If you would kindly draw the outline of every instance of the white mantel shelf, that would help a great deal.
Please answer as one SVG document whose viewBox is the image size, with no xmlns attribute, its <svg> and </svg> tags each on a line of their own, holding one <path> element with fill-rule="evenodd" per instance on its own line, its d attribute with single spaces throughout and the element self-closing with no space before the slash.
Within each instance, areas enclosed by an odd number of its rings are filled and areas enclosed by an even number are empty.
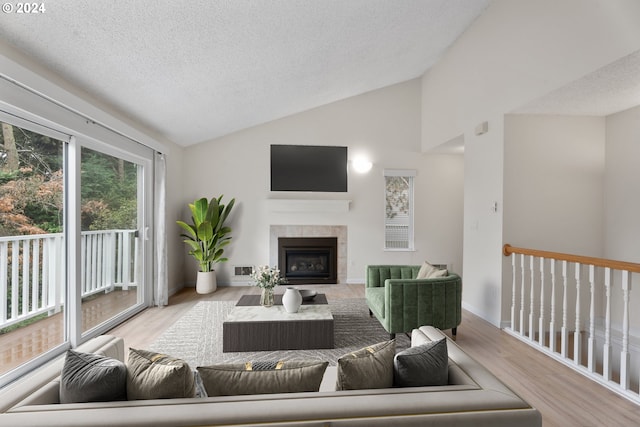
<svg viewBox="0 0 640 427">
<path fill-rule="evenodd" d="M 296 213 L 312 213 L 316 212 L 333 213 L 344 213 L 349 211 L 351 200 L 338 200 L 334 199 L 330 200 L 314 199 L 268 199 L 267 201 L 269 212 Z"/>
</svg>

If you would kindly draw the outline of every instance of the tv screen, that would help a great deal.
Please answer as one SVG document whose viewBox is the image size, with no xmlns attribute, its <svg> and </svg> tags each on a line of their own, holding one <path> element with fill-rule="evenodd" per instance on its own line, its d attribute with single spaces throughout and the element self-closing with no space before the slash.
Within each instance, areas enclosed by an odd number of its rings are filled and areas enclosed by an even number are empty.
<svg viewBox="0 0 640 427">
<path fill-rule="evenodd" d="M 318 192 L 347 192 L 347 147 L 331 146 L 275 145 L 271 145 L 271 191 L 295 191 Z"/>
</svg>

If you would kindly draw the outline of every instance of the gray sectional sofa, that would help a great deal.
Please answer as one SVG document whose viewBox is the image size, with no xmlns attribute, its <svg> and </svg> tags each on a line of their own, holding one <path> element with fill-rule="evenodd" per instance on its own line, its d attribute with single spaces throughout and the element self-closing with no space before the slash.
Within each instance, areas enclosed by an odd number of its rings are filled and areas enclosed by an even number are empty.
<svg viewBox="0 0 640 427">
<path fill-rule="evenodd" d="M 515 394 L 486 369 L 466 354 L 452 341 L 447 339 L 449 362 L 449 386 L 417 387 L 365 390 L 335 391 L 336 367 L 328 367 L 319 392 L 205 398 L 148 400 L 71 404 L 59 404 L 59 376 L 64 358 L 56 360 L 0 391 L 0 425 L 15 426 L 225 426 L 390 426 L 506 426 L 533 427 L 542 425 L 540 413 Z M 122 339 L 110 336 L 101 336 L 79 347 L 78 351 L 98 353 L 124 360 L 124 343 Z M 412 332 L 412 346 L 443 338 L 442 332 L 432 327 L 422 327 Z"/>
</svg>

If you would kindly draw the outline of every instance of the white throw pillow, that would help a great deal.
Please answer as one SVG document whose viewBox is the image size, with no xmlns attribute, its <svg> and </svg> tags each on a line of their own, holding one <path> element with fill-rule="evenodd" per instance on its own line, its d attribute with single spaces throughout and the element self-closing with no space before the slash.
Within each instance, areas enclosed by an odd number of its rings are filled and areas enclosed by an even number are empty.
<svg viewBox="0 0 640 427">
<path fill-rule="evenodd" d="M 425 279 L 432 278 L 443 277 L 448 275 L 448 271 L 445 269 L 440 269 L 432 265 L 426 260 L 421 267 L 415 279 Z"/>
</svg>

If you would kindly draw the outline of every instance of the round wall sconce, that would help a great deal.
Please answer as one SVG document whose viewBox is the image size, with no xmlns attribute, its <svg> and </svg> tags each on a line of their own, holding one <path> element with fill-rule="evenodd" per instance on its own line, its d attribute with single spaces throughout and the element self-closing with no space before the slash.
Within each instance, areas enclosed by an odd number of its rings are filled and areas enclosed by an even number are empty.
<svg viewBox="0 0 640 427">
<path fill-rule="evenodd" d="M 356 172 L 361 173 L 366 173 L 370 171 L 372 167 L 372 162 L 367 159 L 368 158 L 362 157 L 356 157 L 352 162 L 353 167 Z"/>
</svg>

